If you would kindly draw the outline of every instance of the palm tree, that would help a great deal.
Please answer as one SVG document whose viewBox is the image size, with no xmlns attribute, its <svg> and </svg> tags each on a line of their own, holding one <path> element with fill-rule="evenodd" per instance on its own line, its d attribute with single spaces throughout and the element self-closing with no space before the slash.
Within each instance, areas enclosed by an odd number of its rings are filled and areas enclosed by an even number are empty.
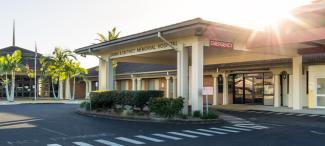
<svg viewBox="0 0 325 146">
<path fill-rule="evenodd" d="M 62 88 L 62 82 L 65 80 L 70 80 L 69 77 L 69 71 L 67 66 L 67 62 L 72 59 L 76 60 L 76 58 L 75 54 L 71 51 L 67 49 L 63 49 L 56 47 L 52 54 L 52 56 L 49 56 L 41 59 L 42 68 L 43 72 L 51 76 L 52 82 L 52 86 L 54 91 L 54 86 L 53 82 L 59 82 L 59 94 L 59 98 L 62 98 L 61 95 L 63 93 Z M 56 98 L 55 92 L 54 94 L 55 98 Z"/>
<path fill-rule="evenodd" d="M 4 79 L 2 83 L 5 84 L 7 100 L 11 102 L 15 101 L 14 100 L 15 92 L 15 78 L 16 72 L 20 72 L 24 70 L 24 71 L 28 73 L 28 75 L 32 75 L 32 71 L 29 70 L 28 66 L 25 67 L 21 64 L 22 54 L 20 50 L 17 50 L 12 53 L 14 54 L 7 54 L 7 56 L 4 56 L 0 57 L 0 66 L 1 74 L 5 74 L 5 81 Z M 11 85 L 10 82 L 8 76 L 9 73 L 11 76 Z M 11 86 L 10 87 L 10 92 L 9 89 L 9 83 Z"/>
<path fill-rule="evenodd" d="M 96 40 L 100 42 L 100 43 L 114 40 L 118 38 L 120 33 L 121 32 L 117 32 L 116 29 L 116 27 L 115 27 L 110 31 L 108 31 L 108 35 L 106 37 L 105 35 L 101 33 L 97 33 L 97 34 L 99 38 L 97 39 Z"/>
<path fill-rule="evenodd" d="M 84 68 L 83 69 L 80 65 L 80 62 L 76 62 L 70 61 L 69 64 L 71 77 L 73 78 L 73 89 L 72 98 L 70 99 L 74 100 L 75 98 L 75 86 L 76 78 L 79 77 L 83 77 L 82 74 L 87 74 L 88 72 L 88 70 Z"/>
</svg>

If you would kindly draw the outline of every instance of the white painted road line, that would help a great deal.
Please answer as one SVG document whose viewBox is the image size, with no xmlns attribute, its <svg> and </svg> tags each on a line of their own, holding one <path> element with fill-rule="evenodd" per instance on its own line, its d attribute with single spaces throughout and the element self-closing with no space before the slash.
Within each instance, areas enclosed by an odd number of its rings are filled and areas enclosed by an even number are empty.
<svg viewBox="0 0 325 146">
<path fill-rule="evenodd" d="M 194 131 L 188 130 L 183 130 L 183 131 L 188 133 L 201 135 L 206 136 L 213 136 L 213 134 L 206 133 Z"/>
<path fill-rule="evenodd" d="M 234 125 L 234 126 L 242 128 L 256 129 L 268 129 L 269 127 L 258 125 L 250 125 L 240 124 L 236 124 L 238 125 Z"/>
<path fill-rule="evenodd" d="M 152 135 L 164 138 L 175 140 L 181 140 L 182 138 L 171 136 L 163 134 L 152 134 Z"/>
<path fill-rule="evenodd" d="M 307 114 L 297 114 L 299 115 L 295 115 L 298 116 L 305 116 Z"/>
<path fill-rule="evenodd" d="M 93 145 L 82 142 L 72 142 L 76 145 L 81 146 L 93 146 Z"/>
<path fill-rule="evenodd" d="M 264 114 L 274 114 L 276 112 L 267 112 Z"/>
<path fill-rule="evenodd" d="M 309 115 L 309 117 L 315 117 L 319 115 L 317 115 Z"/>
<path fill-rule="evenodd" d="M 190 138 L 197 138 L 198 136 L 186 134 L 177 132 L 167 132 L 167 133 L 176 135 Z"/>
<path fill-rule="evenodd" d="M 285 114 L 285 113 L 278 112 L 280 113 L 276 113 L 276 115 L 280 115 Z"/>
<path fill-rule="evenodd" d="M 325 118 L 325 116 L 322 116 L 320 117 Z"/>
<path fill-rule="evenodd" d="M 164 140 L 162 140 L 150 137 L 141 135 L 136 135 L 135 137 L 143 139 L 154 142 L 164 142 Z"/>
<path fill-rule="evenodd" d="M 47 144 L 47 146 L 60 146 L 62 145 L 56 144 Z"/>
<path fill-rule="evenodd" d="M 240 131 L 232 130 L 219 128 L 212 127 L 211 129 L 210 127 L 210 129 L 222 131 L 228 132 L 237 133 L 242 132 Z"/>
<path fill-rule="evenodd" d="M 222 127 L 224 128 L 238 130 L 247 131 L 251 131 L 253 130 L 241 128 L 234 127 L 224 126 Z"/>
<path fill-rule="evenodd" d="M 227 133 L 216 131 L 204 129 L 196 129 L 200 131 L 208 132 L 216 134 L 224 134 L 222 135 L 226 134 L 227 134 Z"/>
<path fill-rule="evenodd" d="M 96 142 L 110 146 L 124 146 L 113 142 L 101 139 L 97 139 L 99 140 L 93 140 Z"/>
<path fill-rule="evenodd" d="M 115 138 L 115 139 L 130 143 L 138 145 L 143 144 L 145 144 L 145 142 L 138 141 L 133 139 L 122 137 L 119 137 Z"/>
<path fill-rule="evenodd" d="M 284 115 L 290 116 L 295 114 L 293 113 L 289 113 L 287 114 Z"/>
</svg>

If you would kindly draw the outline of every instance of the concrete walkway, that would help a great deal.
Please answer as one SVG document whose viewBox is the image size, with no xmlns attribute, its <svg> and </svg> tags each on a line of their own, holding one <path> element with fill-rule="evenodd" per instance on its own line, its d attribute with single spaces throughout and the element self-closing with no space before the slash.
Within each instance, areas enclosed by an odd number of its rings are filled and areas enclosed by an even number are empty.
<svg viewBox="0 0 325 146">
<path fill-rule="evenodd" d="M 79 104 L 83 101 L 85 100 L 56 100 L 52 98 L 40 98 L 36 100 L 34 100 L 31 98 L 16 98 L 14 102 L 9 102 L 5 100 L 4 99 L 0 100 L 0 105 L 9 105 L 26 104 Z"/>
<path fill-rule="evenodd" d="M 241 111 L 251 110 L 264 111 L 280 112 L 287 113 L 295 113 L 308 114 L 321 115 L 325 115 L 325 109 L 310 109 L 306 108 L 299 110 L 293 110 L 292 108 L 284 107 L 278 107 L 259 105 L 255 105 L 237 104 L 231 104 L 227 105 L 221 105 L 211 106 L 211 108 L 218 109 L 230 110 Z"/>
</svg>

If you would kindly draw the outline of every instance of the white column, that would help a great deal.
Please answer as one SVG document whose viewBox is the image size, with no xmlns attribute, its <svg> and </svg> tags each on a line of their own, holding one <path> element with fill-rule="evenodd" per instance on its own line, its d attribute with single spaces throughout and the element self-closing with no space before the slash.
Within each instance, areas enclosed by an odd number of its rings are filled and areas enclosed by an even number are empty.
<svg viewBox="0 0 325 146">
<path fill-rule="evenodd" d="M 166 82 L 166 95 L 164 95 L 168 98 L 170 98 L 170 93 L 169 95 L 170 91 L 170 78 L 172 77 L 168 76 L 166 78 L 165 76 Z"/>
<path fill-rule="evenodd" d="M 302 71 L 302 56 L 300 55 L 293 57 L 293 91 L 293 109 L 298 110 L 298 109 L 302 109 L 302 99 L 303 95 L 302 90 L 303 92 L 302 87 L 303 82 L 302 76 L 303 78 Z"/>
<path fill-rule="evenodd" d="M 71 93 L 70 82 L 70 78 L 67 78 L 65 81 L 65 99 L 71 99 Z"/>
<path fill-rule="evenodd" d="M 281 97 L 280 97 L 281 95 L 280 90 L 281 92 L 280 87 L 280 76 L 279 74 L 275 74 L 273 75 L 274 81 L 274 107 L 280 107 L 281 102 L 279 101 L 281 101 Z"/>
<path fill-rule="evenodd" d="M 177 96 L 177 78 L 174 76 L 172 77 L 173 81 L 173 98 L 176 98 Z"/>
<path fill-rule="evenodd" d="M 113 62 L 111 58 L 110 60 L 110 57 L 107 58 L 106 67 L 106 73 L 107 79 L 106 77 L 107 82 L 106 80 L 107 85 L 106 86 L 106 90 L 114 90 L 114 74 L 112 62 Z"/>
<path fill-rule="evenodd" d="M 88 87 L 90 93 L 92 90 L 92 81 L 90 81 L 88 82 L 89 86 L 88 84 L 89 88 Z"/>
<path fill-rule="evenodd" d="M 223 75 L 223 105 L 227 105 L 228 103 L 228 74 L 224 73 L 223 73 L 222 77 Z"/>
<path fill-rule="evenodd" d="M 142 83 L 141 85 L 142 81 L 141 83 L 141 78 L 137 78 L 137 90 L 142 90 Z"/>
<path fill-rule="evenodd" d="M 213 85 L 214 89 L 213 96 L 213 105 L 217 105 L 218 103 L 218 75 L 213 75 Z"/>
<path fill-rule="evenodd" d="M 188 100 L 189 96 L 188 91 L 188 54 L 188 48 L 182 47 L 184 46 L 179 46 L 177 54 L 177 94 L 178 98 L 180 96 L 184 98 L 184 104 L 183 113 L 186 114 L 188 113 Z"/>
<path fill-rule="evenodd" d="M 114 90 L 118 90 L 118 81 L 116 79 L 114 82 Z"/>
<path fill-rule="evenodd" d="M 135 91 L 137 90 L 137 85 L 136 78 L 132 78 L 132 90 Z"/>
<path fill-rule="evenodd" d="M 289 77 L 289 92 L 288 103 L 288 107 L 293 107 L 293 75 L 290 74 Z"/>
<path fill-rule="evenodd" d="M 195 111 L 201 111 L 201 114 L 203 111 L 202 91 L 203 85 L 203 73 L 204 61 L 203 63 L 204 57 L 204 48 L 203 44 L 199 38 L 197 41 L 193 43 L 192 50 L 192 85 L 191 89 L 192 95 L 192 112 Z"/>
</svg>

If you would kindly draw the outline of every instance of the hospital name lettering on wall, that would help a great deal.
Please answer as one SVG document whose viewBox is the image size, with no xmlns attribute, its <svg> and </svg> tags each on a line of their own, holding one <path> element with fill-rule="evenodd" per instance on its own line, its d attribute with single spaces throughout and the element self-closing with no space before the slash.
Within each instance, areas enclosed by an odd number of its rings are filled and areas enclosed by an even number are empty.
<svg viewBox="0 0 325 146">
<path fill-rule="evenodd" d="M 147 52 L 152 52 L 164 49 L 167 49 L 169 47 L 167 43 L 159 43 L 155 44 L 152 44 L 139 47 L 127 49 L 121 50 L 117 52 L 115 52 L 111 55 L 115 57 L 120 56 L 125 56 L 135 54 L 139 54 Z M 173 46 L 177 46 L 177 41 L 170 41 L 169 43 L 173 45 Z"/>
<path fill-rule="evenodd" d="M 209 47 L 218 48 L 233 49 L 233 43 L 232 42 L 228 42 L 216 40 L 210 40 L 209 45 L 211 46 Z"/>
</svg>

